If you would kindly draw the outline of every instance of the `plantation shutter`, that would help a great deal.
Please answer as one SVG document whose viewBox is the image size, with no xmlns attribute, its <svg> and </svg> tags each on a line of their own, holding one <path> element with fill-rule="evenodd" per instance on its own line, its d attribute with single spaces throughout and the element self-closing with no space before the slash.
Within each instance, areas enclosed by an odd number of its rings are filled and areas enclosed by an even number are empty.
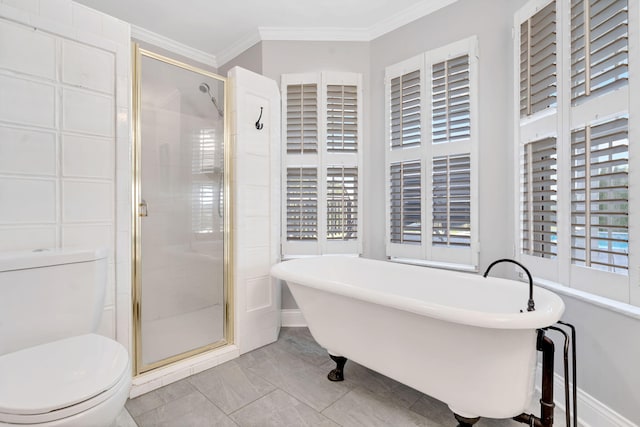
<svg viewBox="0 0 640 427">
<path fill-rule="evenodd" d="M 442 156 L 433 159 L 432 201 L 433 205 L 432 215 L 433 219 L 432 238 L 432 245 L 457 246 L 471 246 L 471 161 L 469 153 L 460 155 Z"/>
<path fill-rule="evenodd" d="M 287 167 L 286 183 L 287 187 L 286 198 L 286 234 L 287 240 L 317 240 L 318 236 L 318 183 L 317 168 L 309 167 Z"/>
<path fill-rule="evenodd" d="M 356 85 L 327 85 L 327 150 L 330 152 L 356 152 L 358 147 L 358 99 L 357 101 L 358 89 Z"/>
<path fill-rule="evenodd" d="M 639 272 L 630 267 L 639 263 L 637 253 L 630 249 L 634 241 L 629 223 L 629 213 L 637 211 L 640 204 L 628 195 L 635 174 L 629 172 L 639 160 L 629 153 L 629 137 L 633 138 L 635 101 L 629 80 L 633 74 L 629 66 L 639 56 L 629 48 L 629 42 L 638 26 L 640 15 L 634 12 L 638 3 L 627 0 L 571 0 L 564 2 L 552 0 L 532 0 L 523 5 L 514 17 L 518 41 L 515 45 L 515 89 L 519 91 L 519 117 L 514 121 L 518 144 L 520 218 L 518 243 L 520 259 L 536 277 L 569 286 L 575 289 L 628 303 L 634 294 Z M 552 82 L 543 84 L 553 96 L 545 101 L 551 108 L 541 107 L 536 115 L 535 62 L 536 40 L 546 40 L 550 43 L 542 43 L 539 51 L 553 51 L 559 58 L 546 61 L 539 70 L 545 70 L 538 80 Z M 541 31 L 551 23 L 550 13 L 555 8 L 557 34 L 551 35 L 551 29 Z M 534 34 L 536 25 L 541 33 L 539 38 Z M 558 46 L 551 47 L 551 37 Z"/>
<path fill-rule="evenodd" d="M 362 77 L 358 73 L 324 73 L 286 74 L 282 76 L 282 88 L 287 95 L 283 99 L 283 140 L 283 180 L 286 203 L 283 209 L 282 255 L 288 257 L 330 254 L 357 254 L 361 252 L 361 226 L 358 211 L 361 195 L 360 163 L 362 156 L 362 101 Z"/>
<path fill-rule="evenodd" d="M 323 181 L 325 200 L 324 204 L 325 208 L 323 221 L 325 228 L 325 238 L 323 246 L 323 253 L 361 253 L 361 230 L 359 208 L 361 191 L 360 162 L 362 155 L 362 137 L 360 116 L 362 107 L 361 96 L 361 76 L 348 73 L 323 73 L 323 90 L 324 126 L 326 133 L 322 164 L 324 176 Z"/>
<path fill-rule="evenodd" d="M 445 60 L 435 61 L 431 67 L 431 121 L 430 174 L 429 178 L 431 198 L 431 222 L 428 229 L 431 235 L 431 245 L 426 250 L 432 260 L 458 264 L 475 265 L 470 249 L 472 245 L 473 218 L 472 193 L 472 135 L 475 131 L 472 125 L 473 116 L 472 107 L 473 98 L 472 91 L 470 54 L 448 55 Z"/>
<path fill-rule="evenodd" d="M 391 103 L 391 148 L 406 148 L 419 146 L 421 142 L 421 97 L 420 70 L 416 70 L 391 79 Z"/>
<path fill-rule="evenodd" d="M 470 113 L 469 58 L 467 54 L 459 57 L 437 63 L 432 66 L 432 140 L 434 144 L 470 138 Z"/>
<path fill-rule="evenodd" d="M 318 91 L 317 84 L 293 84 L 287 86 L 286 131 L 286 139 L 287 153 L 292 154 L 316 153 L 318 150 Z"/>
<path fill-rule="evenodd" d="M 571 135 L 572 187 L 571 227 L 572 255 L 571 259 L 574 264 L 617 273 L 628 274 L 628 235 L 629 231 L 628 216 L 628 164 L 629 160 L 628 119 L 622 118 L 597 125 L 591 125 L 573 131 Z"/>
<path fill-rule="evenodd" d="M 556 9 L 555 0 L 520 24 L 520 115 L 524 117 L 557 105 L 556 15 Z"/>
<path fill-rule="evenodd" d="M 421 241 L 422 230 L 421 225 L 421 207 L 422 203 L 421 194 L 421 166 L 420 161 L 394 163 L 390 165 L 390 174 L 391 178 L 390 187 L 390 230 L 391 242 L 396 243 L 402 243 L 419 244 Z"/>
<path fill-rule="evenodd" d="M 616 89 L 627 84 L 628 78 L 628 0 L 599 1 L 589 0 L 571 0 L 571 54 L 572 99 L 575 103 L 591 95 L 602 94 Z"/>
<path fill-rule="evenodd" d="M 327 171 L 327 239 L 332 240 L 355 240 L 358 236 L 358 169 L 355 167 L 342 167 L 329 167 Z"/>
<path fill-rule="evenodd" d="M 544 258 L 556 258 L 557 254 L 557 150 L 555 137 L 551 137 L 527 143 L 524 148 L 524 162 L 522 186 L 522 249 L 523 253 Z"/>
<path fill-rule="evenodd" d="M 474 271 L 478 264 L 477 214 L 476 210 L 477 190 L 477 174 L 475 167 L 477 148 L 476 110 L 477 106 L 477 37 L 470 37 L 430 51 L 386 68 L 385 79 L 387 118 L 386 126 L 388 147 L 386 155 L 387 197 L 387 256 L 395 261 Z"/>
</svg>

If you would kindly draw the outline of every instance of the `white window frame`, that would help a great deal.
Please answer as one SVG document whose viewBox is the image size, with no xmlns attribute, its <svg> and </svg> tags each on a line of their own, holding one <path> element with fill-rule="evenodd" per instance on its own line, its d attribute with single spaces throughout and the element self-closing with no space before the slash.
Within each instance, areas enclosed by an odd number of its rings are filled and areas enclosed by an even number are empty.
<svg viewBox="0 0 640 427">
<path fill-rule="evenodd" d="M 526 143 L 551 136 L 557 137 L 557 187 L 558 255 L 556 259 L 548 259 L 522 253 L 521 184 L 515 186 L 515 257 L 530 269 L 536 280 L 547 281 L 625 303 L 640 305 L 640 254 L 636 247 L 640 232 L 633 222 L 629 221 L 629 265 L 628 276 L 571 264 L 571 132 L 587 125 L 596 125 L 628 114 L 629 150 L 629 218 L 637 217 L 640 212 L 640 199 L 633 197 L 634 189 L 640 187 L 640 156 L 635 154 L 632 141 L 640 134 L 640 124 L 636 118 L 640 111 L 640 97 L 630 97 L 630 93 L 637 92 L 640 81 L 636 82 L 632 77 L 640 72 L 640 42 L 637 31 L 640 27 L 640 5 L 634 1 L 628 1 L 629 25 L 629 85 L 580 102 L 574 107 L 571 100 L 571 32 L 570 3 L 556 0 L 557 32 L 556 36 L 557 56 L 557 108 L 550 108 L 521 119 L 519 110 L 520 70 L 520 24 L 553 0 L 532 0 L 523 6 L 514 16 L 514 62 L 513 66 L 514 86 L 513 111 L 514 135 L 518 149 L 514 150 L 516 168 L 513 182 L 521 183 L 523 149 Z"/>
<path fill-rule="evenodd" d="M 515 257 L 531 270 L 538 273 L 538 277 L 557 282 L 559 273 L 557 260 L 563 256 L 561 242 L 557 242 L 558 254 L 556 259 L 543 258 L 523 253 L 522 242 L 522 218 L 521 207 L 523 202 L 521 193 L 522 177 L 522 170 L 524 166 L 524 151 L 528 143 L 552 137 L 556 139 L 556 147 L 558 168 L 557 189 L 557 220 L 559 229 L 563 220 L 560 201 L 570 196 L 560 184 L 565 181 L 565 171 L 559 169 L 566 155 L 561 149 L 560 145 L 561 123 L 559 118 L 561 113 L 559 110 L 561 95 L 565 88 L 563 76 L 565 76 L 562 64 L 562 53 L 559 48 L 558 34 L 556 37 L 556 46 L 557 82 L 556 107 L 550 107 L 522 118 L 520 114 L 520 29 L 522 23 L 555 0 L 532 0 L 516 13 L 514 20 L 514 138 L 518 143 L 515 153 L 515 173 L 514 182 L 519 183 L 515 187 L 515 205 L 514 213 L 516 232 Z M 561 2 L 556 2 L 556 17 L 561 9 Z M 561 239 L 560 232 L 557 240 Z"/>
<path fill-rule="evenodd" d="M 363 183 L 363 154 L 365 143 L 363 137 L 363 100 L 362 75 L 358 73 L 340 72 L 315 72 L 313 73 L 283 74 L 281 78 L 282 106 L 282 189 L 283 195 L 282 206 L 281 254 L 283 259 L 305 256 L 332 254 L 362 255 L 363 213 L 365 194 Z M 287 214 L 286 209 L 287 167 L 317 167 L 318 175 L 318 206 L 317 241 L 305 241 L 287 240 Z M 357 238 L 352 240 L 327 240 L 327 169 L 334 166 L 343 167 L 358 167 L 358 187 Z M 318 90 L 318 142 L 316 154 L 287 154 L 287 86 L 297 84 L 317 84 Z M 352 85 L 357 87 L 357 153 L 327 152 L 327 85 Z"/>
<path fill-rule="evenodd" d="M 479 136 L 478 119 L 478 41 L 476 36 L 467 38 L 421 54 L 385 68 L 385 237 L 387 257 L 393 261 L 469 271 L 478 271 L 479 253 L 478 155 Z M 469 152 L 471 159 L 471 238 L 469 247 L 445 247 L 432 244 L 433 219 L 432 214 L 432 162 L 435 157 Z M 432 81 L 432 66 L 437 63 L 461 56 L 467 54 L 469 58 L 470 110 L 470 138 L 466 140 L 432 144 Z M 390 165 L 397 162 L 405 162 L 419 159 L 421 166 L 421 243 L 417 244 L 392 243 L 390 229 L 391 210 L 390 205 Z M 419 146 L 391 150 L 391 126 L 389 114 L 391 107 L 391 79 L 420 69 L 421 99 L 421 141 Z"/>
</svg>

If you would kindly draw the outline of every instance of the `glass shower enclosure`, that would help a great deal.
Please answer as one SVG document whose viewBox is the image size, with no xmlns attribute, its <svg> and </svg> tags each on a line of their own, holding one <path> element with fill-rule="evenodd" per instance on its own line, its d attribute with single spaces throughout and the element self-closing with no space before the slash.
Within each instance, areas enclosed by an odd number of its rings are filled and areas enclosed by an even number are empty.
<svg viewBox="0 0 640 427">
<path fill-rule="evenodd" d="M 134 85 L 134 158 L 135 182 L 133 191 L 134 217 L 134 304 L 135 370 L 138 374 L 232 342 L 229 307 L 230 290 L 228 272 L 229 213 L 228 156 L 225 149 L 225 127 L 224 105 L 226 81 L 223 77 L 135 46 Z"/>
</svg>

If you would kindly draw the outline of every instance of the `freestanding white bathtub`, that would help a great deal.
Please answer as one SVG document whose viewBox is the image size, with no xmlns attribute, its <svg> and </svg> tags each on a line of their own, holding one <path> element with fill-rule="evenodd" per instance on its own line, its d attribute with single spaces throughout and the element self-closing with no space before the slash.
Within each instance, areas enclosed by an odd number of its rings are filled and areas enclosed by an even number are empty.
<svg viewBox="0 0 640 427">
<path fill-rule="evenodd" d="M 554 293 L 538 287 L 534 289 L 535 311 L 527 312 L 528 285 L 521 282 L 478 275 L 353 257 L 328 256 L 292 260 L 277 264 L 270 270 L 273 276 L 286 281 L 308 324 L 311 334 L 331 355 L 346 357 L 446 403 L 455 414 L 464 417 L 510 418 L 522 414 L 529 406 L 533 397 L 536 362 L 536 330 L 556 323 L 564 311 L 564 302 Z"/>
</svg>

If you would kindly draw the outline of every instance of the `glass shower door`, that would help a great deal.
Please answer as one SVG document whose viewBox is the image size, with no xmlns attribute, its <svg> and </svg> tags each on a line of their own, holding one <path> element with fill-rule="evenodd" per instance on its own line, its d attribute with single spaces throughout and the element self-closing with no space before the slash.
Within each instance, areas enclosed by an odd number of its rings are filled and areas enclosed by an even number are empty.
<svg viewBox="0 0 640 427">
<path fill-rule="evenodd" d="M 223 115 L 224 79 L 212 74 L 140 49 L 138 64 L 138 87 L 137 176 L 136 285 L 137 323 L 136 327 L 137 373 L 142 372 L 226 343 L 225 228 L 224 122 Z"/>
</svg>

